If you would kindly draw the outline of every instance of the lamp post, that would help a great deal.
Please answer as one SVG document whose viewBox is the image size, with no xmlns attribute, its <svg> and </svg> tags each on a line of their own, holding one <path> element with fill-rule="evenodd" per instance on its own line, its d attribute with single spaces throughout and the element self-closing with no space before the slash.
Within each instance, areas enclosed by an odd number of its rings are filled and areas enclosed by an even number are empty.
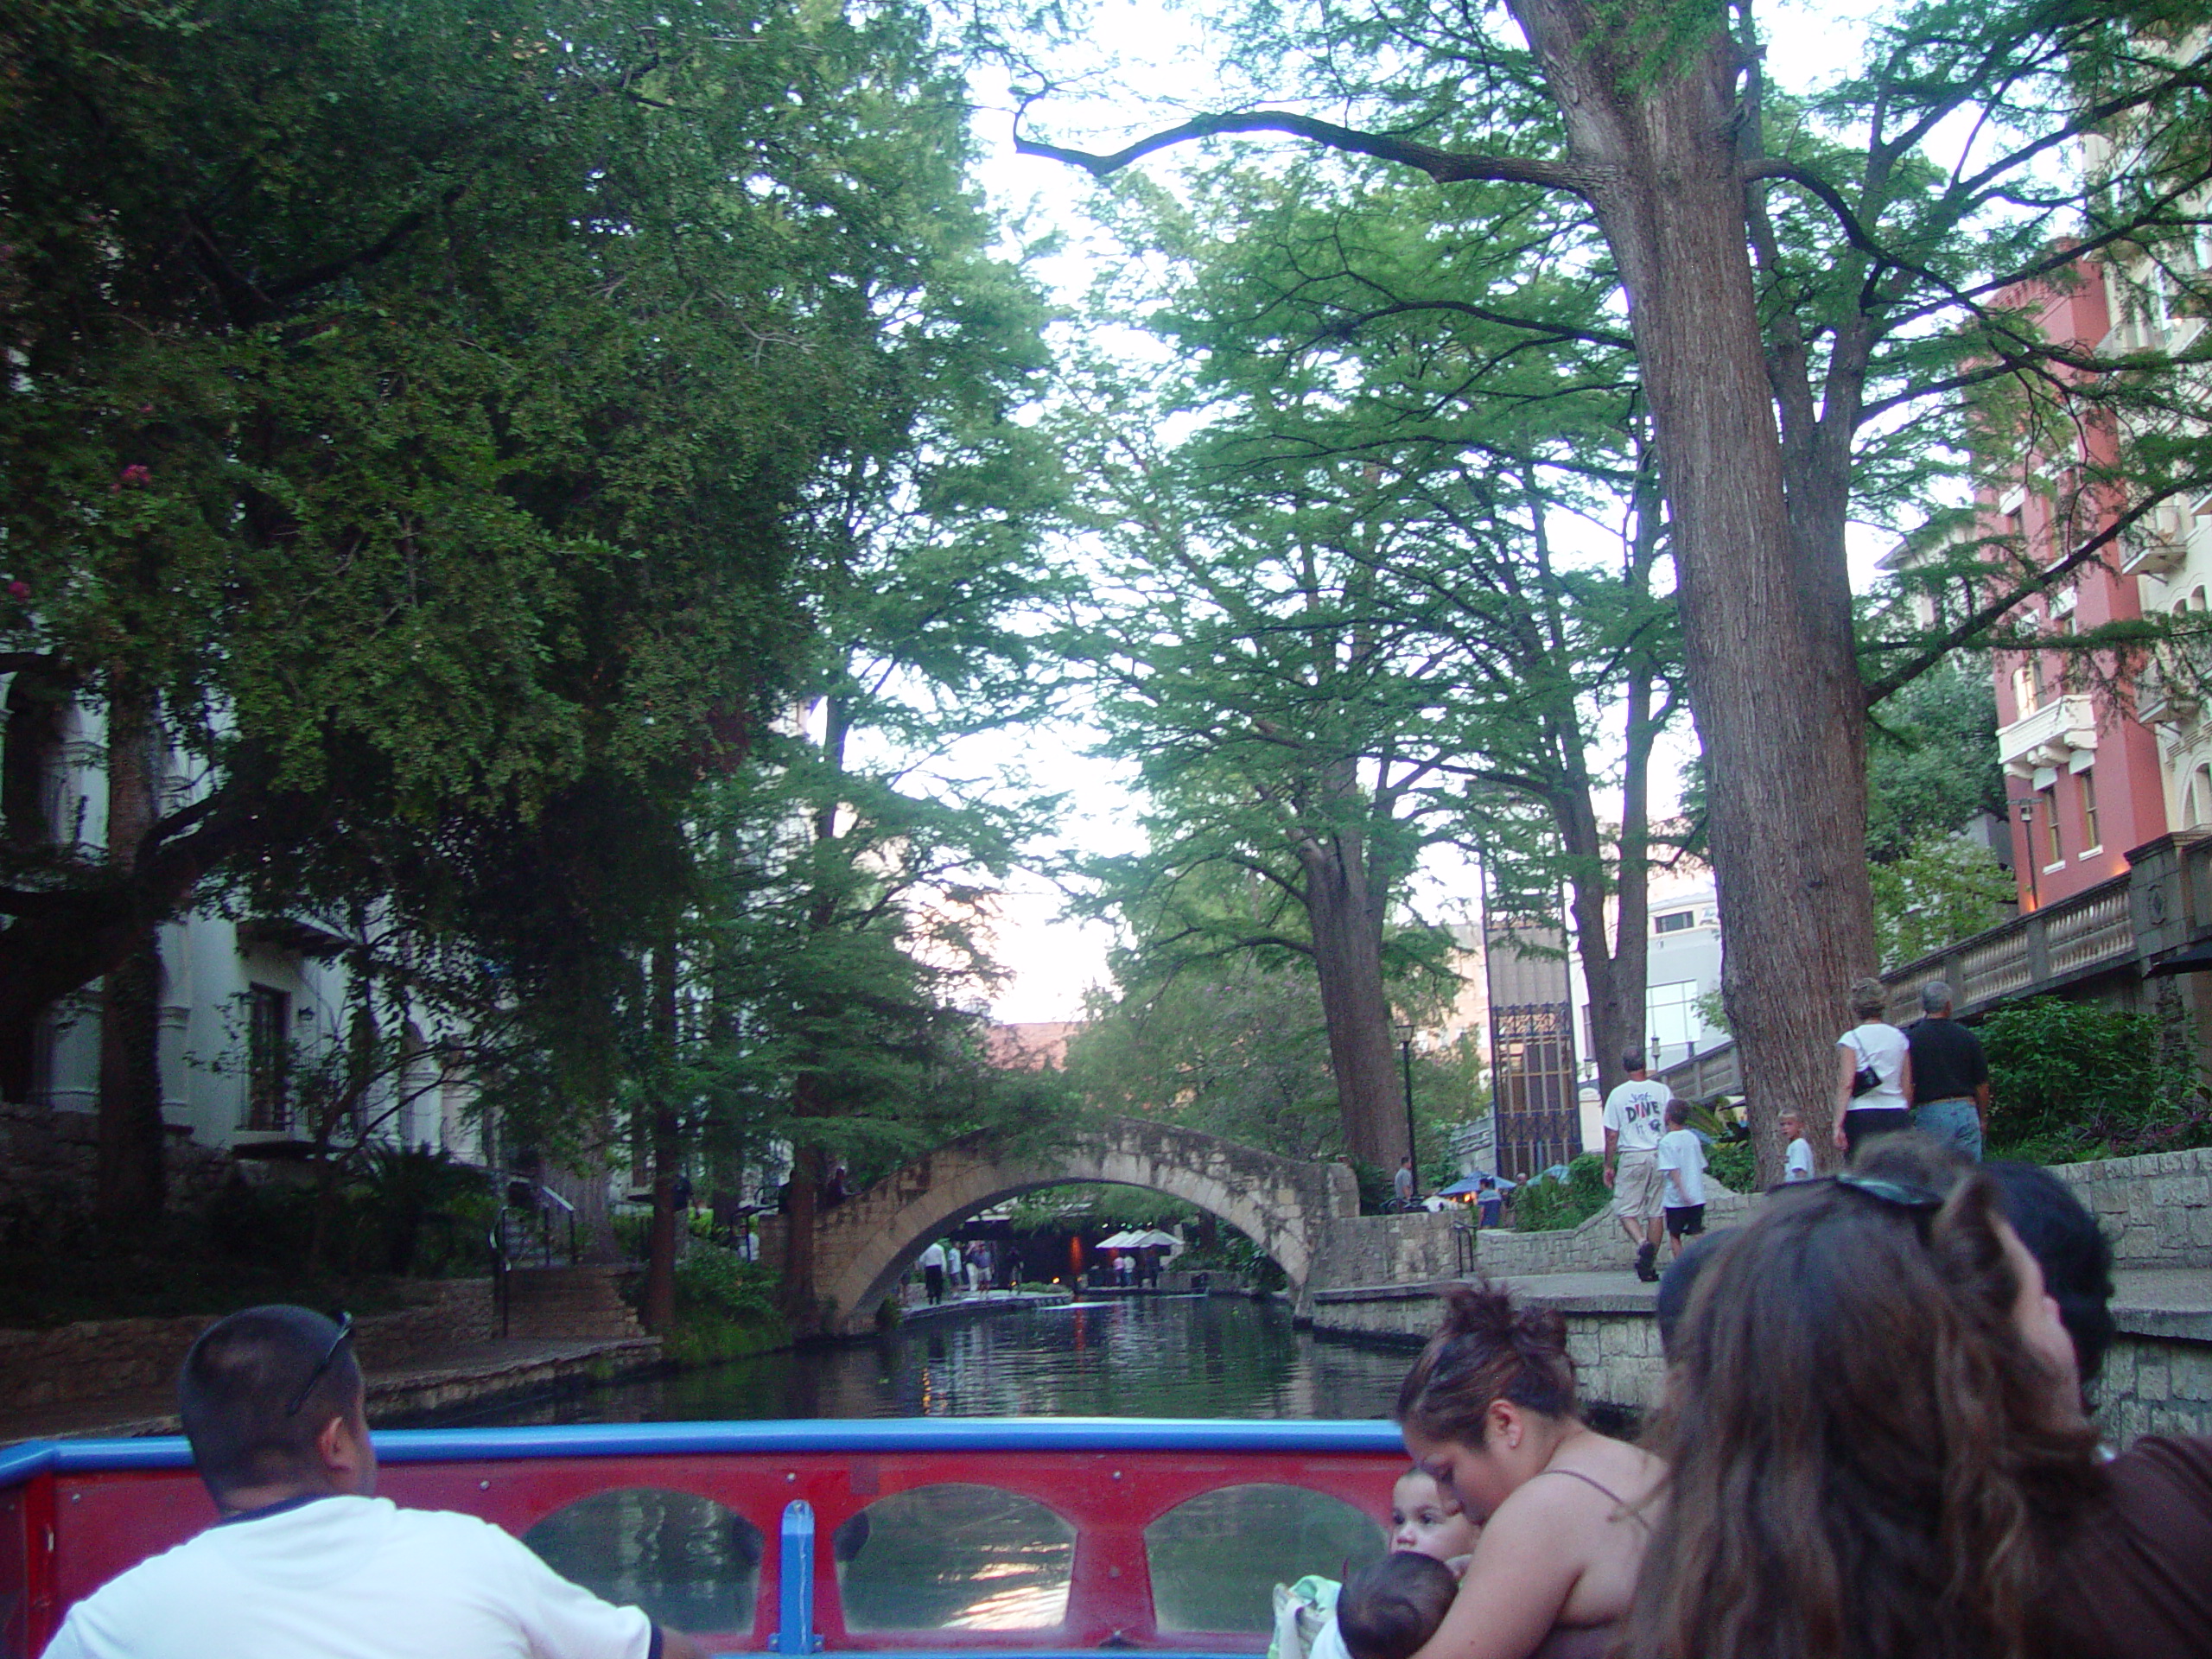
<svg viewBox="0 0 2212 1659">
<path fill-rule="evenodd" d="M 2034 795 L 2012 798 L 2011 804 L 2019 810 L 2022 823 L 2024 852 L 2031 882 L 2031 911 L 2039 909 L 2037 868 L 2038 854 L 2035 844 L 2034 827 L 2037 803 Z"/>
<path fill-rule="evenodd" d="M 1415 1141 L 1411 1045 L 1415 1028 L 1410 1022 L 1393 1026 L 1401 1040 L 1404 1096 L 1408 1139 L 1408 1156 L 1411 1163 L 1414 1193 L 1418 1194 L 1420 1187 L 1418 1158 Z"/>
</svg>

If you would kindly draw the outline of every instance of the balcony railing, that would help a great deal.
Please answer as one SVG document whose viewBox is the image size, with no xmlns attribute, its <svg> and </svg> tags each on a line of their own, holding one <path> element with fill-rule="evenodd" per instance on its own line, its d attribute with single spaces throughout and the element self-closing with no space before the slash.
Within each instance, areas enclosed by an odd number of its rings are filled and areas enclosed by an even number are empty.
<svg viewBox="0 0 2212 1659">
<path fill-rule="evenodd" d="M 2026 776 L 2037 768 L 2065 764 L 2075 752 L 2094 750 L 2097 744 L 2097 720 L 2092 696 L 2071 693 L 2061 696 L 2001 728 L 1997 734 L 2000 762 L 2017 775 Z"/>
<path fill-rule="evenodd" d="M 2212 938 L 2212 832 L 2199 830 L 2168 836 L 2130 852 L 2128 873 L 1882 975 L 1890 992 L 1889 1017 L 1900 1026 L 1918 1016 L 1917 988 L 1940 978 L 1952 988 L 1957 1014 L 1974 1016 L 2005 1001 L 2054 990 L 2120 970 L 2154 973 L 2162 959 Z M 1742 1091 L 1736 1047 L 1731 1044 L 1658 1074 L 1677 1095 L 1688 1098 Z"/>
</svg>

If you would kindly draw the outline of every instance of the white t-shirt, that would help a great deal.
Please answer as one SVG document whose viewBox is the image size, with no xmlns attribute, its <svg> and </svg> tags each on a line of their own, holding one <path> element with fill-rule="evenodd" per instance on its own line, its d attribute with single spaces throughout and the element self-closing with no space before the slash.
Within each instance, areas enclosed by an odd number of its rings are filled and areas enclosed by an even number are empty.
<svg viewBox="0 0 2212 1659">
<path fill-rule="evenodd" d="M 1667 1181 L 1663 1202 L 1665 1207 L 1685 1207 L 1700 1205 L 1706 1202 L 1702 1177 L 1707 1165 L 1702 1142 L 1695 1133 L 1686 1128 L 1670 1130 L 1661 1138 L 1657 1148 L 1657 1166 Z"/>
<path fill-rule="evenodd" d="M 1784 1181 L 1789 1184 L 1810 1180 L 1815 1173 L 1815 1159 L 1809 1141 L 1801 1136 L 1789 1143 L 1785 1152 Z"/>
<path fill-rule="evenodd" d="M 493 1524 L 459 1512 L 398 1509 L 387 1500 L 336 1495 L 264 1517 L 218 1525 L 124 1573 L 72 1608 L 44 1659 L 645 1659 L 653 1626 L 641 1609 L 615 1606 L 558 1575 L 524 1545 Z"/>
<path fill-rule="evenodd" d="M 933 1242 L 921 1253 L 918 1264 L 925 1270 L 933 1268 L 943 1270 L 946 1265 L 946 1253 L 942 1243 Z"/>
<path fill-rule="evenodd" d="M 1656 1081 L 1630 1079 L 1617 1086 L 1607 1096 L 1602 1119 L 1603 1127 L 1618 1134 L 1618 1149 L 1623 1154 L 1650 1151 L 1656 1147 L 1664 1128 L 1664 1110 L 1672 1096 L 1666 1086 Z"/>
<path fill-rule="evenodd" d="M 1857 1026 L 1839 1040 L 1838 1046 L 1853 1057 L 1852 1066 L 1872 1065 L 1880 1080 L 1877 1088 L 1847 1101 L 1847 1110 L 1903 1109 L 1908 1104 L 1900 1083 L 1903 1065 L 1910 1048 L 1904 1032 L 1884 1022 L 1872 1022 Z"/>
</svg>

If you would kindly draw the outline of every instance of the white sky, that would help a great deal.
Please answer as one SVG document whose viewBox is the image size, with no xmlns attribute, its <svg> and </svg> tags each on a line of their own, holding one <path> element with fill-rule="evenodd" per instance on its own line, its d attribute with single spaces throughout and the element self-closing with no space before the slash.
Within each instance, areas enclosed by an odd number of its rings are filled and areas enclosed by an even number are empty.
<svg viewBox="0 0 2212 1659">
<path fill-rule="evenodd" d="M 1094 127 L 1098 140 L 1132 137 L 1217 103 L 1224 95 L 1206 32 L 1204 9 L 1142 0 L 1113 0 L 1093 13 L 1093 41 L 1116 59 L 1117 94 L 1104 80 L 1093 98 L 1061 97 L 1043 111 L 1051 135 L 1068 143 L 1078 120 Z M 1011 976 L 991 1005 L 997 1019 L 1011 1022 L 1079 1018 L 1084 990 L 1109 981 L 1104 961 L 1114 934 L 1104 924 L 1060 920 L 1063 895 L 1039 874 L 1017 873 L 1001 905 L 995 952 Z M 1063 305 L 1078 308 L 1100 258 L 1111 253 L 1086 214 L 1093 188 L 1083 175 L 1059 163 L 1016 156 L 1012 148 L 1012 107 L 1003 81 L 979 73 L 973 86 L 980 105 L 977 135 L 986 151 L 980 180 L 1002 212 L 1026 223 L 1029 235 L 1053 226 L 1065 235 L 1068 250 L 1040 268 Z M 1070 795 L 1057 836 L 1062 845 L 1090 853 L 1135 851 L 1143 844 L 1129 783 L 1115 767 L 1083 753 L 1087 734 L 1071 727 L 1026 730 L 1013 738 L 1030 773 Z M 1866 4 L 1778 3 L 1763 9 L 1770 75 L 1784 89 L 1805 91 L 1856 63 Z M 1427 873 L 1420 897 L 1424 914 L 1464 913 L 1477 903 L 1473 871 L 1440 866 Z M 1670 806 L 1675 773 L 1694 742 L 1685 720 L 1671 755 L 1662 753 L 1655 811 Z M 1851 550 L 1855 584 L 1866 583 L 1889 539 L 1869 530 L 1855 537 Z M 1139 165 L 1160 172 L 1175 165 L 1165 152 Z"/>
</svg>

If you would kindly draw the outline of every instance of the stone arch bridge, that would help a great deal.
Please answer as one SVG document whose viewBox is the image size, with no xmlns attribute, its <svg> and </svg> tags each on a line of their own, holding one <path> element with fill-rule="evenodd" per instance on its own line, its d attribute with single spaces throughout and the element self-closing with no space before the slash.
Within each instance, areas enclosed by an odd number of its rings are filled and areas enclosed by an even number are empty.
<svg viewBox="0 0 2212 1659">
<path fill-rule="evenodd" d="M 873 1330 L 874 1313 L 930 1242 L 975 1214 L 1025 1192 L 1067 1183 L 1101 1183 L 1143 1187 L 1193 1205 L 1243 1231 L 1285 1270 L 1295 1306 L 1304 1313 L 1335 1222 L 1359 1216 L 1357 1183 L 1347 1165 L 1293 1160 L 1205 1133 L 1147 1120 L 1116 1116 L 1074 1134 L 1055 1147 L 1030 1153 L 1008 1153 L 979 1133 L 941 1147 L 823 1213 L 817 1226 L 815 1275 L 830 1332 L 857 1335 Z"/>
</svg>

